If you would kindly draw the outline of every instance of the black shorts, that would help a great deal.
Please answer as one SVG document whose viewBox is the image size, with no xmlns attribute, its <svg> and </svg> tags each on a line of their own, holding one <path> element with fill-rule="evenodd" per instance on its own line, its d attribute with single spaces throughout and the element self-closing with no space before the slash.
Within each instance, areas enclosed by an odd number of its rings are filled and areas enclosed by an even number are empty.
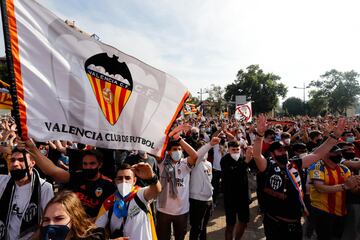
<svg viewBox="0 0 360 240">
<path fill-rule="evenodd" d="M 229 225 L 235 225 L 236 221 L 236 215 L 240 223 L 248 223 L 250 216 L 249 205 L 246 201 L 245 203 L 240 202 L 236 204 L 235 203 L 229 204 L 230 203 L 226 204 L 225 202 L 225 208 L 226 224 Z"/>
</svg>

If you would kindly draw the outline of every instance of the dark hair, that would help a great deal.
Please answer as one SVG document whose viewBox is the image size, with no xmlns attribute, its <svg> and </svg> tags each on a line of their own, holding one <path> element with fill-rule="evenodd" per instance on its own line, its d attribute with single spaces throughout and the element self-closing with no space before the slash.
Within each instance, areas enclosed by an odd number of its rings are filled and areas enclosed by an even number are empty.
<svg viewBox="0 0 360 240">
<path fill-rule="evenodd" d="M 310 139 L 312 139 L 312 140 L 316 137 L 320 135 L 321 135 L 323 134 L 319 131 L 315 130 L 316 131 L 311 131 L 309 134 Z"/>
<path fill-rule="evenodd" d="M 11 154 L 17 153 L 21 153 L 25 152 L 25 154 L 29 154 L 27 151 L 21 150 L 16 147 L 13 149 L 12 148 L 12 153 Z"/>
<path fill-rule="evenodd" d="M 291 138 L 291 134 L 287 133 L 288 132 L 283 132 L 281 135 L 281 137 L 282 139 L 287 138 Z"/>
<path fill-rule="evenodd" d="M 179 142 L 180 141 L 176 141 L 172 140 L 173 141 L 169 141 L 169 142 L 166 149 L 169 151 L 172 147 L 177 146 L 175 147 L 180 146 L 181 146 Z"/>
<path fill-rule="evenodd" d="M 264 134 L 264 136 L 265 138 L 269 136 L 270 135 L 275 135 L 276 134 L 274 130 L 272 129 L 267 129 Z"/>
<path fill-rule="evenodd" d="M 121 164 L 121 165 L 117 167 L 115 174 L 115 178 L 116 176 L 119 171 L 125 170 L 129 170 L 133 171 L 131 170 L 132 166 L 131 165 L 127 163 L 125 163 Z M 134 172 L 133 173 L 134 177 L 136 176 Z"/>
<path fill-rule="evenodd" d="M 86 150 L 82 152 L 82 159 L 86 156 L 93 156 L 97 159 L 98 163 L 103 163 L 103 154 L 97 150 Z"/>
<path fill-rule="evenodd" d="M 228 144 L 228 148 L 232 147 L 236 147 L 234 148 L 239 147 L 240 147 L 240 145 L 239 141 L 230 141 Z"/>
</svg>

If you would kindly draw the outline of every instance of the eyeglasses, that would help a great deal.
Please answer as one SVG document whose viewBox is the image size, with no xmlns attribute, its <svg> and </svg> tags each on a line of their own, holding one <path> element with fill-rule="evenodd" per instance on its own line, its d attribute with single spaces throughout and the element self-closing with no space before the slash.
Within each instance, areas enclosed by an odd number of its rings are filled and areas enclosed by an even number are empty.
<svg viewBox="0 0 360 240">
<path fill-rule="evenodd" d="M 124 179 L 127 180 L 131 180 L 132 177 L 130 176 L 118 176 L 114 179 L 117 181 L 123 181 Z"/>
</svg>

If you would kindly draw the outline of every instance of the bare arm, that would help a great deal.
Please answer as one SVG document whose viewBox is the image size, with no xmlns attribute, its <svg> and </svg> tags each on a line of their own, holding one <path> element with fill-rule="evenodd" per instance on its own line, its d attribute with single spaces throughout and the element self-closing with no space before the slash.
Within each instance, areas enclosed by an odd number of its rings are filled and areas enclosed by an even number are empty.
<svg viewBox="0 0 360 240">
<path fill-rule="evenodd" d="M 266 120 L 265 116 L 261 114 L 258 118 L 257 121 L 257 133 L 258 133 L 254 141 L 253 154 L 256 165 L 260 172 L 264 172 L 266 170 L 267 166 L 267 161 L 263 155 L 262 154 L 262 150 L 263 138 L 266 128 Z"/>
<path fill-rule="evenodd" d="M 324 184 L 324 182 L 322 181 L 317 180 L 313 180 L 313 184 L 315 188 L 318 192 L 325 193 L 330 193 L 339 192 L 347 190 L 351 190 L 355 189 L 359 187 L 359 177 L 357 176 L 351 176 L 346 180 L 344 184 L 328 185 Z"/>
<path fill-rule="evenodd" d="M 61 168 L 56 166 L 52 161 L 43 155 L 42 155 L 40 151 L 31 140 L 27 140 L 26 142 L 20 141 L 18 141 L 18 148 L 21 149 L 25 149 L 26 146 L 28 150 L 28 151 L 35 160 L 36 164 L 41 170 L 43 172 L 47 175 L 55 179 L 56 182 L 66 183 L 69 182 L 70 178 L 70 173 Z"/>
<path fill-rule="evenodd" d="M 360 168 L 360 161 L 351 161 L 347 160 L 342 163 L 349 168 L 351 170 L 359 170 Z"/>
<path fill-rule="evenodd" d="M 181 125 L 177 127 L 169 133 L 169 137 L 172 137 L 175 141 L 179 139 L 179 143 L 182 148 L 188 155 L 187 161 L 189 165 L 193 165 L 195 164 L 198 157 L 196 152 L 186 141 L 181 138 L 180 137 L 181 132 L 187 130 L 188 130 L 192 127 L 189 125 Z"/>
<path fill-rule="evenodd" d="M 330 136 L 325 142 L 318 147 L 315 151 L 308 155 L 302 158 L 302 160 L 303 168 L 307 168 L 313 163 L 323 158 L 325 154 L 327 154 L 333 146 L 337 143 L 337 139 L 340 138 L 341 135 L 345 128 L 345 119 L 339 119 L 337 126 L 335 129 L 334 134 L 334 138 Z"/>
</svg>

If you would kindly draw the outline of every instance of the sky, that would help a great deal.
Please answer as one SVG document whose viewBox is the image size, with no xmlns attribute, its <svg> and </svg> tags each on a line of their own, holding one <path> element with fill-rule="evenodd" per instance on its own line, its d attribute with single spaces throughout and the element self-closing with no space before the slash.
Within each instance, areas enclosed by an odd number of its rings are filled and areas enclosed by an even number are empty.
<svg viewBox="0 0 360 240">
<path fill-rule="evenodd" d="M 303 90 L 294 88 L 294 86 L 301 87 L 313 80 L 318 80 L 321 75 L 330 70 L 347 71 L 353 70 L 360 72 L 359 60 L 360 56 L 360 17 L 358 13 L 360 2 L 356 0 L 304 0 L 300 1 L 278 0 L 184 0 L 180 1 L 168 0 L 133 0 L 129 1 L 109 0 L 39 0 L 39 2 L 61 18 L 75 21 L 76 26 L 89 33 L 95 33 L 104 42 L 151 65 L 172 75 L 185 84 L 194 96 L 199 96 L 197 92 L 214 84 L 224 87 L 234 81 L 238 70 L 243 69 L 252 64 L 259 64 L 264 71 L 273 73 L 281 77 L 280 81 L 288 87 L 287 97 L 303 98 Z M 0 53 L 4 53 L 4 43 L 1 37 Z"/>
</svg>

